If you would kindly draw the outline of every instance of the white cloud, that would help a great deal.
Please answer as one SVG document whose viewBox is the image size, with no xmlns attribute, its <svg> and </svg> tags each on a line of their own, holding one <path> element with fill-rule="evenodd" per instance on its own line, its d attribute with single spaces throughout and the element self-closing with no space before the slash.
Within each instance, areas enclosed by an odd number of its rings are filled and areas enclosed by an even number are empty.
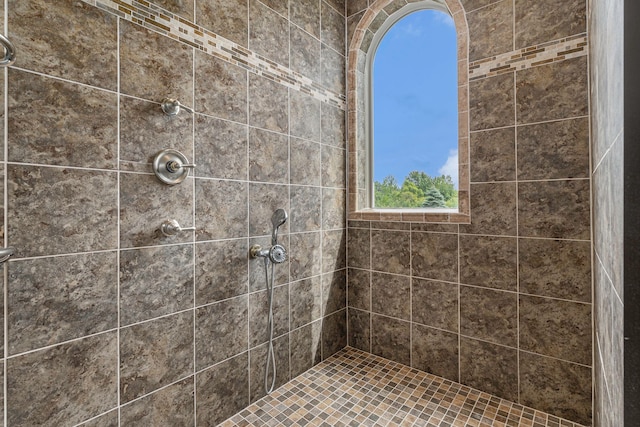
<svg viewBox="0 0 640 427">
<path fill-rule="evenodd" d="M 438 172 L 443 175 L 450 175 L 457 188 L 458 184 L 458 165 L 459 167 L 458 158 L 458 149 L 454 149 L 449 151 L 449 156 L 443 166 L 439 170 Z"/>
</svg>

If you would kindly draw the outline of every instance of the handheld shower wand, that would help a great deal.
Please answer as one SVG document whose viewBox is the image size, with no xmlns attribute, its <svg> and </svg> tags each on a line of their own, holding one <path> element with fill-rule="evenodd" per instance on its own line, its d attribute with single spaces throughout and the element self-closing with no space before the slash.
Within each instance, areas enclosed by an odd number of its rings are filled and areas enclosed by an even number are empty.
<svg viewBox="0 0 640 427">
<path fill-rule="evenodd" d="M 283 209 L 277 209 L 273 214 L 271 218 L 272 226 L 273 226 L 272 231 L 272 246 L 277 244 L 278 231 L 281 226 L 287 221 L 288 217 L 287 212 Z"/>
</svg>

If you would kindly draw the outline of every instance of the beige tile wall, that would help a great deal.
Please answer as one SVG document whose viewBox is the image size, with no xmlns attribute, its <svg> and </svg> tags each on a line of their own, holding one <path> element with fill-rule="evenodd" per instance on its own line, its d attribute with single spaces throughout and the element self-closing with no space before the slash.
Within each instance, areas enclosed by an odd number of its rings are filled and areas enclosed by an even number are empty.
<svg viewBox="0 0 640 427">
<path fill-rule="evenodd" d="M 350 345 L 587 425 L 592 423 L 592 381 L 591 202 L 589 108 L 589 77 L 586 43 L 586 2 L 462 0 L 469 28 L 470 203 L 472 224 L 428 224 L 354 220 L 348 222 L 348 296 Z M 348 31 L 357 41 L 360 20 L 371 21 L 371 10 L 394 10 L 407 2 L 382 2 L 348 2 Z M 353 139 L 361 129 L 357 127 L 348 131 Z M 505 65 L 507 56 L 515 61 Z M 351 44 L 350 53 L 359 48 Z M 356 178 L 349 169 L 349 178 Z"/>
</svg>

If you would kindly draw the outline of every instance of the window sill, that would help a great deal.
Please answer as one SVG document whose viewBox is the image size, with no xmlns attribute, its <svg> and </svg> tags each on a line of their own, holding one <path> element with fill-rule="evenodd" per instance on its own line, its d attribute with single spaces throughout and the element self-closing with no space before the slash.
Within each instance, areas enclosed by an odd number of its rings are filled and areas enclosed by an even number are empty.
<svg viewBox="0 0 640 427">
<path fill-rule="evenodd" d="M 347 219 L 351 220 L 388 221 L 427 223 L 447 223 L 468 224 L 471 222 L 469 213 L 462 212 L 458 209 L 439 208 L 413 208 L 383 209 L 368 208 L 350 212 Z"/>
</svg>

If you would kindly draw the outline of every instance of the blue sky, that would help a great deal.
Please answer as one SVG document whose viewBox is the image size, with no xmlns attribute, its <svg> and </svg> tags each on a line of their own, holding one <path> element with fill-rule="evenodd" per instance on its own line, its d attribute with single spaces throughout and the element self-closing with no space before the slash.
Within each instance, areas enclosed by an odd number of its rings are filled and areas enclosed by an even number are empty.
<svg viewBox="0 0 640 427">
<path fill-rule="evenodd" d="M 374 64 L 373 85 L 374 109 L 374 179 L 378 181 L 389 175 L 394 175 L 400 185 L 411 170 L 421 170 L 432 176 L 450 174 L 457 186 L 457 65 L 456 34 L 452 18 L 445 13 L 433 10 L 421 10 L 404 17 L 389 30 L 378 47 Z"/>
</svg>

